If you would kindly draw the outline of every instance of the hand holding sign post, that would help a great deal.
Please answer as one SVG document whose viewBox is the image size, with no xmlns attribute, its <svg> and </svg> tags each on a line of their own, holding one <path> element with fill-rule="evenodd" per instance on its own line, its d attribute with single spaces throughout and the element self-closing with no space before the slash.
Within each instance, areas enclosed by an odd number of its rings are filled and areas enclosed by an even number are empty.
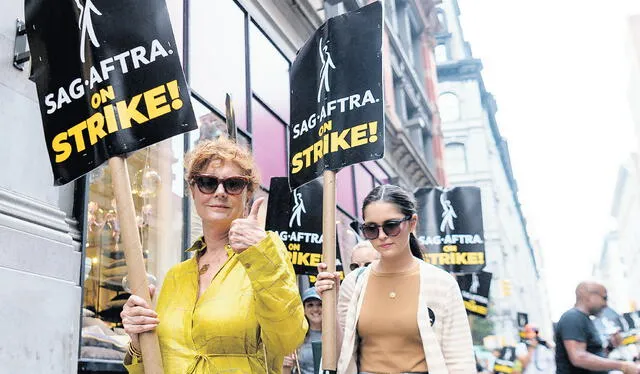
<svg viewBox="0 0 640 374">
<path fill-rule="evenodd" d="M 127 3 L 102 0 L 25 0 L 25 11 L 29 43 L 32 55 L 31 79 L 36 83 L 46 143 L 56 185 L 68 183 L 98 167 L 108 160 L 121 230 L 130 288 L 133 294 L 141 297 L 151 305 L 146 273 L 135 215 L 127 166 L 123 156 L 171 137 L 197 128 L 194 114 L 190 104 L 189 91 L 180 65 L 166 4 L 153 0 L 142 0 Z M 163 367 L 156 332 L 141 333 L 140 339 L 145 373 L 163 373 Z"/>
<path fill-rule="evenodd" d="M 382 158 L 384 153 L 384 115 L 382 73 L 382 6 L 380 2 L 376 2 L 352 12 L 332 18 L 322 25 L 300 50 L 290 70 L 291 102 L 291 123 L 289 127 L 290 152 L 289 183 L 291 188 L 296 188 L 318 177 L 323 174 L 323 260 L 327 265 L 327 271 L 335 272 L 336 252 L 335 248 L 336 170 L 352 164 Z M 336 291 L 323 292 L 323 370 L 336 372 L 337 362 L 335 328 L 336 314 Z"/>
</svg>

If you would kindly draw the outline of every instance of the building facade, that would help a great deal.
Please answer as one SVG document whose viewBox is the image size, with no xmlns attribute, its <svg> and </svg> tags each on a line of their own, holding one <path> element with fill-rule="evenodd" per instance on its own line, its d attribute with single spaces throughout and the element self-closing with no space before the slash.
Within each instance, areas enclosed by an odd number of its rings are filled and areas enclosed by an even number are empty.
<svg viewBox="0 0 640 374">
<path fill-rule="evenodd" d="M 628 271 L 620 251 L 619 239 L 617 231 L 613 231 L 607 234 L 603 242 L 602 250 L 597 262 L 594 266 L 593 273 L 594 278 L 601 282 L 608 290 L 608 306 L 621 314 L 629 311 L 631 303 L 629 292 L 629 285 L 627 279 L 628 275 Z"/>
<path fill-rule="evenodd" d="M 636 270 L 640 264 L 640 232 L 638 228 L 640 224 L 640 198 L 639 167 L 637 154 L 632 154 L 620 167 L 614 193 L 611 214 L 615 221 L 615 231 L 606 237 L 599 262 L 594 266 L 594 275 L 600 277 L 611 292 L 613 301 L 612 306 L 620 313 L 636 310 L 640 305 L 640 291 L 636 286 L 640 278 Z"/>
<path fill-rule="evenodd" d="M 122 346 L 127 343 L 119 324 L 119 314 L 127 294 L 121 283 L 126 273 L 109 169 L 106 165 L 63 187 L 53 187 L 34 83 L 29 80 L 29 62 L 22 72 L 12 66 L 16 19 L 24 19 L 23 1 L 9 0 L 0 4 L 0 50 L 4 56 L 0 70 L 0 115 L 9 130 L 0 139 L 0 153 L 6 161 L 0 181 L 0 284 L 5 285 L 0 292 L 0 328 L 3 338 L 0 344 L 1 372 L 121 372 Z M 136 152 L 127 158 L 138 224 L 148 271 L 160 286 L 167 269 L 185 258 L 184 250 L 200 233 L 200 223 L 191 206 L 183 180 L 183 155 L 199 141 L 224 133 L 224 100 L 226 92 L 233 96 L 240 142 L 252 148 L 262 173 L 262 188 L 259 194 L 268 196 L 270 177 L 287 175 L 287 126 L 289 119 L 289 67 L 298 50 L 329 13 L 356 9 L 365 1 L 324 1 L 235 0 L 199 1 L 166 0 L 177 45 L 190 88 L 199 129 Z M 434 58 L 435 3 L 430 0 L 391 0 L 385 2 L 384 67 L 386 114 L 386 158 L 345 168 L 337 174 L 338 230 L 343 258 L 348 258 L 356 239 L 348 224 L 361 216 L 360 205 L 373 186 L 392 182 L 411 189 L 443 183 L 441 134 L 438 128 L 435 89 L 436 68 Z"/>
<path fill-rule="evenodd" d="M 476 186 L 481 188 L 487 265 L 485 270 L 493 273 L 489 318 L 494 322 L 495 332 L 505 344 L 516 341 L 518 328 L 516 319 L 517 313 L 527 313 L 530 322 L 539 326 L 543 335 L 551 339 L 552 326 L 545 290 L 540 287 L 542 276 L 539 265 L 540 259 L 538 249 L 530 240 L 517 192 L 517 185 L 512 171 L 507 142 L 501 136 L 496 119 L 497 106 L 493 97 L 486 89 L 481 75 L 482 65 L 480 60 L 473 58 L 469 44 L 465 41 L 460 21 L 460 9 L 457 0 L 446 0 L 439 6 L 438 16 L 443 26 L 437 35 L 437 45 L 435 49 L 438 70 L 439 94 L 438 104 L 445 146 L 445 168 L 450 186 Z"/>
<path fill-rule="evenodd" d="M 628 25 L 627 52 L 629 65 L 628 98 L 637 139 L 637 151 L 640 152 L 640 65 L 640 14 L 636 14 L 628 18 Z"/>
</svg>

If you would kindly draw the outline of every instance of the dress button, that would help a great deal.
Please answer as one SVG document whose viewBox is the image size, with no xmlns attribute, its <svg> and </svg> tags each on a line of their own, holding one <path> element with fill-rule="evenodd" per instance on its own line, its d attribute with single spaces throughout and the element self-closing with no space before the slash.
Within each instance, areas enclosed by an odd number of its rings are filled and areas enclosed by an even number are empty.
<svg viewBox="0 0 640 374">
<path fill-rule="evenodd" d="M 243 265 L 245 266 L 245 268 L 249 269 L 251 266 L 252 265 L 248 263 L 248 264 Z"/>
</svg>

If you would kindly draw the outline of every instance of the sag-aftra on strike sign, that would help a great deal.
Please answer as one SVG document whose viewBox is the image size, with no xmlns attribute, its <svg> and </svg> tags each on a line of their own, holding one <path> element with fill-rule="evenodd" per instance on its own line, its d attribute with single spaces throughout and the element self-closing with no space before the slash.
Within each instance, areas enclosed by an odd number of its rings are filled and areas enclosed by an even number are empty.
<svg viewBox="0 0 640 374">
<path fill-rule="evenodd" d="M 324 170 L 336 170 L 352 164 L 382 158 L 384 153 L 384 113 L 382 75 L 382 6 L 379 1 L 359 9 L 328 20 L 301 49 L 290 70 L 291 110 L 289 132 L 290 147 L 289 164 L 289 183 L 291 188 L 296 188 L 320 176 Z"/>
<path fill-rule="evenodd" d="M 111 157 L 126 154 L 184 132 L 197 128 L 185 79 L 182 71 L 165 1 L 159 0 L 138 0 L 131 2 L 107 0 L 26 0 L 25 9 L 32 64 L 31 79 L 36 83 L 46 142 L 56 185 L 67 183 L 99 166 Z"/>
</svg>

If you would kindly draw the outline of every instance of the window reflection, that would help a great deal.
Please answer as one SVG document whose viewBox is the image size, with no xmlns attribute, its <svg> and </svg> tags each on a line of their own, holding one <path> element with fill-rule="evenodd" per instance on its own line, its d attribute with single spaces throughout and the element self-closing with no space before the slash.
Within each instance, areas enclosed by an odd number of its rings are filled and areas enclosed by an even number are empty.
<svg viewBox="0 0 640 374">
<path fill-rule="evenodd" d="M 261 185 L 269 187 L 271 177 L 280 176 L 287 176 L 286 133 L 286 126 L 261 105 L 258 101 L 253 100 L 252 105 L 253 143 L 253 154 L 259 166 L 261 177 Z"/>
<path fill-rule="evenodd" d="M 349 167 L 342 168 L 336 175 L 337 202 L 339 206 L 349 214 L 355 217 L 356 215 L 353 187 L 352 166 L 347 166 Z"/>
<path fill-rule="evenodd" d="M 189 79 L 191 88 L 215 106 L 221 113 L 225 113 L 225 93 L 231 93 L 234 104 L 238 128 L 246 129 L 246 101 L 245 44 L 245 14 L 232 0 L 217 0 L 215 1 L 196 1 L 190 2 L 190 12 L 189 25 L 190 29 L 189 44 Z"/>
<path fill-rule="evenodd" d="M 111 174 L 108 166 L 103 166 L 89 173 L 89 200 L 87 208 L 87 233 L 82 326 L 81 359 L 123 360 L 129 338 L 121 327 L 120 312 L 129 295 L 123 287 L 123 278 L 127 273 L 117 208 L 111 185 Z M 129 155 L 127 161 L 136 215 L 136 223 L 140 236 L 147 272 L 157 278 L 157 285 L 161 284 L 167 270 L 181 259 L 183 176 L 183 136 L 177 136 Z"/>
<path fill-rule="evenodd" d="M 226 122 L 225 120 L 195 99 L 192 102 L 194 111 L 198 126 L 198 129 L 191 132 L 190 135 L 191 148 L 203 140 L 209 140 L 217 138 L 219 135 L 224 134 L 228 136 L 228 132 Z"/>
<path fill-rule="evenodd" d="M 356 200 L 357 208 L 357 213 L 358 217 L 362 217 L 362 204 L 365 198 L 369 192 L 373 189 L 374 185 L 374 180 L 372 175 L 360 164 L 356 164 L 354 167 L 355 181 L 357 202 Z"/>
<path fill-rule="evenodd" d="M 254 93 L 282 118 L 285 122 L 289 123 L 289 109 L 290 105 L 289 98 L 289 63 L 284 57 L 259 29 L 252 22 L 250 29 L 251 86 Z"/>
</svg>

